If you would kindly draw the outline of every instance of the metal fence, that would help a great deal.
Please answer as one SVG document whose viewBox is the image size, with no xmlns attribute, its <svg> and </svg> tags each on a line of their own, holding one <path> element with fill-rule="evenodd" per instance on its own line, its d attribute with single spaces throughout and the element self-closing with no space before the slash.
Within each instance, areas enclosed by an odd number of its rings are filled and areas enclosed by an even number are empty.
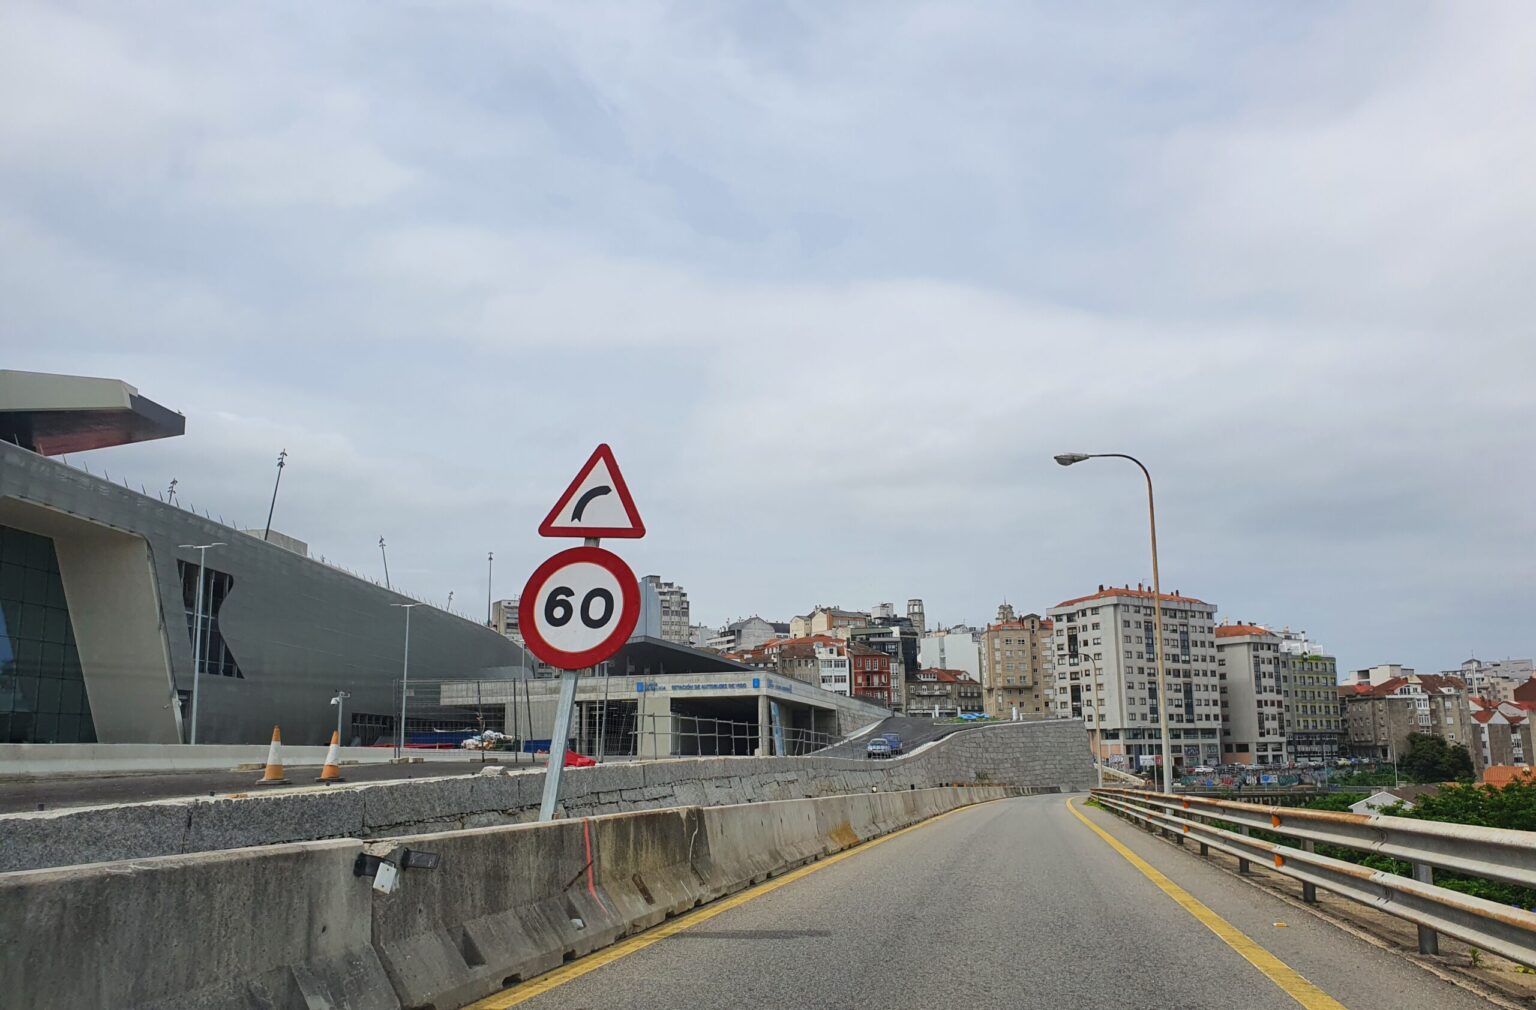
<svg viewBox="0 0 1536 1010">
<path fill-rule="evenodd" d="M 1435 869 L 1536 889 L 1536 833 L 1397 817 L 1273 807 L 1215 799 L 1112 788 L 1092 790 L 1096 800 L 1108 810 L 1179 840 L 1198 841 L 1202 856 L 1213 848 L 1238 857 L 1240 873 L 1258 861 L 1302 882 L 1304 900 L 1315 903 L 1317 887 L 1417 924 L 1420 953 L 1437 954 L 1439 932 L 1536 968 L 1536 913 L 1434 885 Z M 1320 843 L 1410 863 L 1412 877 L 1389 872 L 1317 853 Z"/>
</svg>

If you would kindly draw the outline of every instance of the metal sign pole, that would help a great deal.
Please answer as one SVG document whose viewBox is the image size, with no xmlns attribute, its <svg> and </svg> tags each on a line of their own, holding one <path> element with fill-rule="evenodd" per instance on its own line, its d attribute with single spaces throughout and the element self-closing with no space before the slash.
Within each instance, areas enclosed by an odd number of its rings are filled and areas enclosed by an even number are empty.
<svg viewBox="0 0 1536 1010">
<path fill-rule="evenodd" d="M 577 682 L 580 675 L 579 671 L 568 670 L 561 673 L 560 690 L 550 744 L 544 787 L 538 821 L 545 822 L 553 820 L 558 800 L 565 755 L 575 702 Z"/>
</svg>

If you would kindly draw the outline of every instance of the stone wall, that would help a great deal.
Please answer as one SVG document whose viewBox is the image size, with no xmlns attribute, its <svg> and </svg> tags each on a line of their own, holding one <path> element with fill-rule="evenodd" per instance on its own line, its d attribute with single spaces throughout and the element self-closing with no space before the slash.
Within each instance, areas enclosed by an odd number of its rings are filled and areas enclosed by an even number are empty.
<svg viewBox="0 0 1536 1010">
<path fill-rule="evenodd" d="M 496 826 L 527 821 L 535 816 L 543 788 L 543 770 L 504 771 L 492 765 L 482 774 L 210 798 L 194 798 L 0 816 L 0 872 L 332 838 L 380 838 L 415 832 Z M 802 757 L 768 758 L 732 757 L 628 762 L 566 769 L 562 782 L 562 813 L 574 817 L 690 805 L 707 806 L 925 788 L 954 784 L 1010 785 L 1021 791 L 1080 790 L 1091 786 L 1094 774 L 1083 724 L 1075 719 L 994 724 L 963 730 L 900 758 L 885 760 Z"/>
</svg>

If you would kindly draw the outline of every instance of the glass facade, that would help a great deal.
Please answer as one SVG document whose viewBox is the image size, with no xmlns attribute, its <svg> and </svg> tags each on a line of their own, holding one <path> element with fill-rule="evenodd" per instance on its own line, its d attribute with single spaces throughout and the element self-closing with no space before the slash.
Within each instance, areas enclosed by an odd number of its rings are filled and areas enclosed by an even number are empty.
<svg viewBox="0 0 1536 1010">
<path fill-rule="evenodd" d="M 243 679 L 243 675 L 219 630 L 218 613 L 233 585 L 233 577 L 210 567 L 203 570 L 204 578 L 201 616 L 197 612 L 197 587 L 199 566 L 195 563 L 177 561 L 181 578 L 185 613 L 191 642 L 196 656 L 198 647 L 197 640 L 201 636 L 201 650 L 200 672 L 204 675 L 218 675 Z"/>
<path fill-rule="evenodd" d="M 0 742 L 96 742 L 96 736 L 53 542 L 48 538 L 0 525 Z"/>
</svg>

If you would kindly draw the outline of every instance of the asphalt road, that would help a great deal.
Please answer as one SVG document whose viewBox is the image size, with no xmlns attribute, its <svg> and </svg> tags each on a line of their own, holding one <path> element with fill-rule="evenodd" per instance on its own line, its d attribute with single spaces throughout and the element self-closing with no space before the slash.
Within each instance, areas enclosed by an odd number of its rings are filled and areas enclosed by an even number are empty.
<svg viewBox="0 0 1536 1010">
<path fill-rule="evenodd" d="M 918 745 L 947 736 L 955 732 L 974 728 L 970 723 L 935 723 L 931 718 L 900 716 L 892 716 L 881 723 L 873 730 L 857 739 L 837 744 L 817 752 L 817 756 L 828 757 L 850 757 L 863 758 L 867 756 L 865 748 L 870 737 L 886 733 L 895 733 L 902 739 L 904 752 L 909 752 Z"/>
<path fill-rule="evenodd" d="M 892 838 L 591 971 L 519 1005 L 536 1010 L 573 1010 L 669 1007 L 673 1010 L 714 1010 L 737 1006 L 901 1010 L 939 1007 L 1160 1010 L 1290 1010 L 1338 1006 L 1354 1010 L 1487 1010 L 1488 1003 L 1093 809 L 1087 816 L 1337 1002 L 1295 1000 L 1188 912 L 1067 810 L 1062 795 L 1010 799 L 966 809 Z"/>
<path fill-rule="evenodd" d="M 54 776 L 43 778 L 0 779 L 0 813 L 49 809 L 110 804 L 247 791 L 263 776 L 260 771 L 192 771 L 111 776 Z M 458 761 L 429 761 L 415 764 L 395 765 L 386 763 L 343 766 L 342 773 L 347 782 L 369 782 L 478 773 L 485 766 L 477 760 Z M 277 792 L 285 788 L 313 787 L 320 770 L 317 766 L 286 767 L 291 786 L 262 787 Z M 516 767 L 505 754 L 502 762 L 507 768 Z M 531 767 L 526 754 L 520 767 Z"/>
</svg>

